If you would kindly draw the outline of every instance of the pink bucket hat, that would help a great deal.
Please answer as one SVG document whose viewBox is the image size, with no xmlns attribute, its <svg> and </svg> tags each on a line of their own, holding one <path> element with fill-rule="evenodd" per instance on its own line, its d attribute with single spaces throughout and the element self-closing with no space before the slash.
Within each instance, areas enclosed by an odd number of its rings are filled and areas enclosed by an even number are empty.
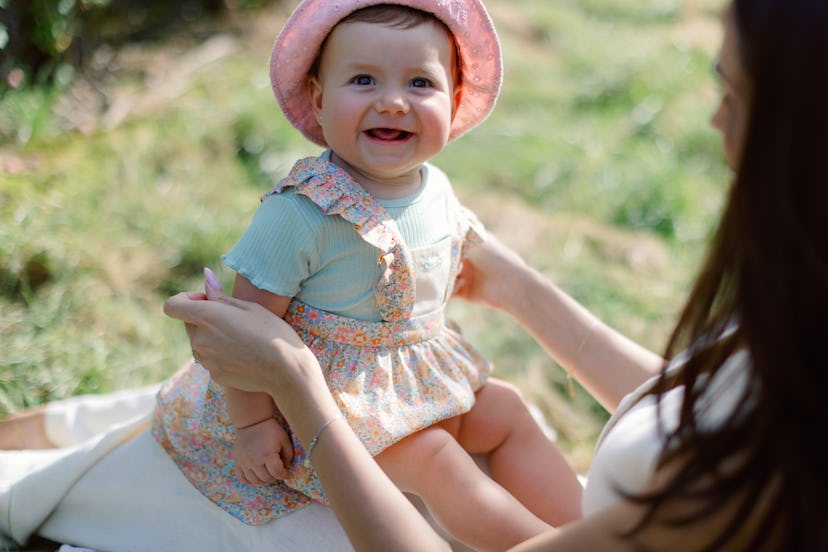
<svg viewBox="0 0 828 552">
<path fill-rule="evenodd" d="M 396 4 L 432 13 L 447 26 L 453 35 L 459 52 L 460 66 L 464 91 L 451 126 L 449 139 L 453 140 L 483 121 L 493 108 L 500 90 L 502 75 L 501 51 L 495 29 L 487 12 L 480 0 L 354 0 L 336 1 L 330 0 L 304 0 L 295 9 L 275 42 L 270 61 L 270 75 L 272 87 L 277 100 L 287 119 L 311 141 L 322 146 L 328 146 L 311 109 L 311 99 L 306 82 L 308 73 L 324 40 L 339 21 L 358 9 L 379 4 Z"/>
</svg>

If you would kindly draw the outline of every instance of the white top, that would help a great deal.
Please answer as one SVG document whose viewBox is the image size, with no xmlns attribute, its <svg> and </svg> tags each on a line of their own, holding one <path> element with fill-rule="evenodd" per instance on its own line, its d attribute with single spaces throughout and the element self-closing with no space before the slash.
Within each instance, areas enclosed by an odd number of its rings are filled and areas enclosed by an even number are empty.
<svg viewBox="0 0 828 552">
<path fill-rule="evenodd" d="M 589 471 L 583 497 L 582 514 L 589 515 L 617 502 L 621 498 L 616 489 L 620 488 L 627 492 L 639 492 L 653 475 L 664 441 L 664 435 L 677 427 L 679 410 L 684 396 L 684 388 L 680 387 L 667 392 L 662 399 L 660 416 L 663 426 L 659 427 L 655 395 L 646 395 L 657 379 L 651 378 L 635 391 L 624 398 L 602 433 Z M 753 401 L 737 403 L 749 382 L 747 369 L 749 358 L 746 352 L 742 351 L 733 355 L 716 375 L 712 385 L 699 405 L 699 424 L 701 428 L 718 426 L 726 419 L 736 415 L 743 415 L 753 407 Z M 679 355 L 667 369 L 674 370 L 687 358 Z"/>
</svg>

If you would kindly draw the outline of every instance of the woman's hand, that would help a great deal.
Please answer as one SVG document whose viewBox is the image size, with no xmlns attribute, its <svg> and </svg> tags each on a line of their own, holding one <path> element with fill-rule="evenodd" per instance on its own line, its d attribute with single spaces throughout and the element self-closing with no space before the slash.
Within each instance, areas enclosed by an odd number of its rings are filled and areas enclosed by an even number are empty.
<svg viewBox="0 0 828 552">
<path fill-rule="evenodd" d="M 606 325 L 542 274 L 526 264 L 518 254 L 488 233 L 482 243 L 472 247 L 463 262 L 463 267 L 455 285 L 455 296 L 502 310 L 511 316 L 527 330 L 541 346 L 603 405 L 611 413 L 624 396 L 635 389 L 661 368 L 664 359 L 642 347 Z"/>
<path fill-rule="evenodd" d="M 470 248 L 468 255 L 463 260 L 463 267 L 455 283 L 454 296 L 502 310 L 507 310 L 514 302 L 512 295 L 519 286 L 517 281 L 523 273 L 529 269 L 523 259 L 514 251 L 490 234 L 485 234 L 483 242 Z"/>
<path fill-rule="evenodd" d="M 286 322 L 258 304 L 229 297 L 220 290 L 207 286 L 207 293 L 193 292 L 181 293 L 168 299 L 164 306 L 165 314 L 185 323 L 195 358 L 210 372 L 212 378 L 220 384 L 247 391 L 262 391 L 270 394 L 285 413 L 308 393 L 329 393 L 316 358 Z"/>
<path fill-rule="evenodd" d="M 237 389 L 266 392 L 272 396 L 294 433 L 306 447 L 325 428 L 311 459 L 336 515 L 356 550 L 393 550 L 398 551 L 449 550 L 448 546 L 383 472 L 346 423 L 329 424 L 332 419 L 338 419 L 341 414 L 328 388 L 317 360 L 287 323 L 260 305 L 229 297 L 219 290 L 208 285 L 206 293 L 195 292 L 181 293 L 168 299 L 164 306 L 165 314 L 185 322 L 195 356 L 217 382 Z"/>
</svg>

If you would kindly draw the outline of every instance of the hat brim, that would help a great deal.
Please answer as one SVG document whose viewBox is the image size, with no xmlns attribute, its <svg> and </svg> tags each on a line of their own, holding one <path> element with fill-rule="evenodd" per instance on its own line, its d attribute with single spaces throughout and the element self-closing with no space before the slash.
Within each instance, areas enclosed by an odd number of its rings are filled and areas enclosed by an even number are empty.
<svg viewBox="0 0 828 552">
<path fill-rule="evenodd" d="M 323 147 L 327 146 L 324 136 L 311 108 L 311 98 L 307 82 L 308 73 L 324 40 L 337 23 L 356 10 L 378 4 L 396 4 L 432 13 L 445 24 L 454 36 L 460 58 L 463 92 L 450 128 L 449 140 L 453 140 L 485 120 L 493 109 L 500 90 L 502 78 L 502 60 L 500 46 L 493 24 L 483 4 L 478 0 L 394 0 L 390 1 L 364 0 L 333 1 L 329 0 L 304 0 L 293 12 L 275 42 L 270 60 L 270 79 L 275 96 L 288 121 L 311 141 Z"/>
</svg>

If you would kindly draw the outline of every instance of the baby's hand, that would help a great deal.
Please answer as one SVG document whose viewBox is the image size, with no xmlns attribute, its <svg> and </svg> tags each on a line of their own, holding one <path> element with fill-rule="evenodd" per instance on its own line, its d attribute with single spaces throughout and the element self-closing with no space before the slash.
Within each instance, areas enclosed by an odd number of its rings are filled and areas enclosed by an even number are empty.
<svg viewBox="0 0 828 552">
<path fill-rule="evenodd" d="M 285 479 L 288 475 L 287 468 L 293 460 L 294 454 L 293 445 L 289 436 L 274 418 L 269 418 L 257 424 L 238 430 L 234 447 L 234 454 L 236 465 L 236 474 L 241 481 L 253 485 L 267 483 L 279 479 Z"/>
</svg>

